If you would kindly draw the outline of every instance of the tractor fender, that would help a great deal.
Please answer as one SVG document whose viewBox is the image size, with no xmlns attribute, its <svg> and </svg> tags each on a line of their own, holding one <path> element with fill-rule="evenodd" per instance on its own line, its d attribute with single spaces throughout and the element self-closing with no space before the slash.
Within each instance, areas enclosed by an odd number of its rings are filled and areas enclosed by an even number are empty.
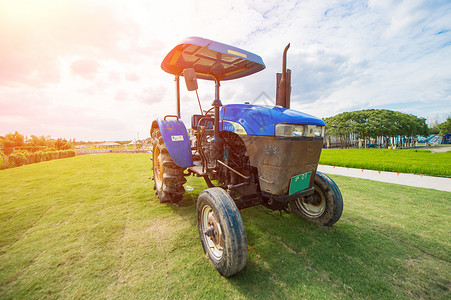
<svg viewBox="0 0 451 300">
<path fill-rule="evenodd" d="M 173 120 L 168 120 L 164 119 L 158 119 L 153 121 L 150 133 L 152 137 L 153 130 L 159 129 L 164 142 L 168 150 L 169 155 L 176 164 L 181 167 L 189 167 L 193 165 L 191 147 L 190 143 L 190 139 L 186 128 L 183 122 L 177 119 Z"/>
</svg>

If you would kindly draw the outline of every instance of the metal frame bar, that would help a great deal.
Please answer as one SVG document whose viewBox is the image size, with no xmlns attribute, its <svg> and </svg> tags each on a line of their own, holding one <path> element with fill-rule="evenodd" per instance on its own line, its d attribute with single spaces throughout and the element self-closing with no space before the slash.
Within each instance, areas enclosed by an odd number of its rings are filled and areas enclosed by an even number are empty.
<svg viewBox="0 0 451 300">
<path fill-rule="evenodd" d="M 177 112 L 177 116 L 180 120 L 181 116 L 180 101 L 180 76 L 178 75 L 175 76 L 176 90 L 176 98 Z"/>
</svg>

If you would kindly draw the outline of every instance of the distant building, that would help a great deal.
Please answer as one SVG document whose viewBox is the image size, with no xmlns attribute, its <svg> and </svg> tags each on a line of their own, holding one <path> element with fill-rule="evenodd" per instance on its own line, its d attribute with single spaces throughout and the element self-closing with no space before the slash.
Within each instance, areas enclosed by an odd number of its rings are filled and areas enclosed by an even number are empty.
<svg viewBox="0 0 451 300">
<path fill-rule="evenodd" d="M 95 144 L 94 147 L 99 148 L 111 148 L 123 146 L 119 143 L 115 142 L 102 142 L 104 143 Z"/>
</svg>

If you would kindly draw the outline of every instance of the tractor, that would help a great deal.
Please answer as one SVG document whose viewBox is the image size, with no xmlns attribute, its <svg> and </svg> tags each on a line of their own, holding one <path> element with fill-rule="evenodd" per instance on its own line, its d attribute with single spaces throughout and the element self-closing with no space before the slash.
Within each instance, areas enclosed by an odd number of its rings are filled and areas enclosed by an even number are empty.
<svg viewBox="0 0 451 300">
<path fill-rule="evenodd" d="M 187 176 L 203 177 L 208 187 L 199 194 L 196 205 L 198 230 L 203 249 L 218 272 L 226 278 L 241 271 L 246 266 L 248 246 L 245 229 L 239 210 L 258 205 L 262 205 L 272 210 L 291 212 L 306 220 L 321 226 L 331 226 L 340 219 L 343 208 L 343 199 L 338 186 L 326 175 L 317 171 L 318 164 L 323 144 L 325 124 L 321 119 L 295 110 L 290 109 L 291 73 L 286 67 L 288 44 L 283 52 L 282 72 L 277 74 L 276 105 L 272 106 L 246 103 L 222 105 L 220 94 L 220 82 L 228 80 L 238 79 L 266 69 L 260 56 L 242 49 L 200 37 L 191 37 L 183 40 L 166 55 L 161 64 L 164 71 L 175 76 L 175 84 L 177 113 L 152 121 L 151 130 L 154 190 L 161 203 L 179 203 L 183 198 Z M 191 116 L 191 123 L 188 130 L 181 118 L 180 77 L 184 77 L 187 89 L 196 92 L 200 112 Z M 214 81 L 215 97 L 209 110 L 202 110 L 198 94 L 198 80 Z"/>
</svg>

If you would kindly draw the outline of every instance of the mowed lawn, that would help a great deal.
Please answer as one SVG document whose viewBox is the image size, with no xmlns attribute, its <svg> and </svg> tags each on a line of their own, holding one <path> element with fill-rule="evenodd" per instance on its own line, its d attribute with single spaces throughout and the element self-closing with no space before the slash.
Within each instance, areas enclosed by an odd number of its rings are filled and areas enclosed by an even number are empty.
<svg viewBox="0 0 451 300">
<path fill-rule="evenodd" d="M 332 175 L 344 195 L 344 211 L 341 220 L 331 228 L 320 228 L 305 222 L 293 214 L 274 212 L 261 206 L 241 211 L 247 233 L 249 254 L 247 265 L 237 276 L 227 279 L 220 276 L 204 255 L 197 232 L 195 202 L 200 191 L 206 187 L 201 179 L 190 177 L 187 185 L 195 189 L 185 194 L 184 201 L 179 205 L 160 204 L 154 194 L 151 181 L 151 163 L 149 154 L 98 154 L 45 162 L 0 171 L 0 299 L 66 298 L 155 299 L 202 298 L 323 299 L 327 298 L 360 299 L 451 299 L 451 193 L 368 181 Z"/>
<path fill-rule="evenodd" d="M 435 153 L 427 150 L 401 149 L 324 149 L 321 153 L 320 164 L 336 166 L 359 168 L 384 171 L 407 173 L 420 174 L 438 176 L 451 177 L 451 151 L 439 153 Z"/>
</svg>

